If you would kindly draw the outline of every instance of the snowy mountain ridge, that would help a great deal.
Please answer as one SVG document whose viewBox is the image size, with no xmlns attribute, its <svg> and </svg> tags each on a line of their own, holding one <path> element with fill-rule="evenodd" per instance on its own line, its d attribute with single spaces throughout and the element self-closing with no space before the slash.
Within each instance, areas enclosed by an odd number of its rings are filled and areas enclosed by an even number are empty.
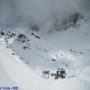
<svg viewBox="0 0 90 90">
<path fill-rule="evenodd" d="M 62 31 L 60 31 L 50 34 L 51 33 L 47 33 L 47 36 L 45 36 L 41 33 L 37 33 L 32 31 L 30 31 L 27 35 L 18 31 L 18 32 L 10 30 L 0 30 L 0 46 L 1 46 L 0 50 L 3 51 L 3 54 L 5 54 L 4 51 L 8 53 L 7 47 L 8 48 L 12 50 L 10 51 L 9 51 L 11 56 L 9 57 L 13 57 L 17 55 L 18 55 L 20 59 L 21 65 L 18 62 L 18 64 L 15 62 L 15 63 L 18 67 L 19 65 L 21 66 L 16 68 L 19 68 L 24 69 L 22 64 L 24 64 L 25 67 L 28 66 L 28 70 L 30 69 L 32 74 L 33 73 L 35 73 L 31 76 L 29 72 L 29 74 L 31 78 L 36 78 L 36 80 L 34 82 L 34 86 L 35 86 L 37 82 L 36 81 L 40 80 L 39 86 L 40 88 L 37 87 L 35 88 L 31 86 L 30 85 L 30 89 L 35 90 L 39 90 L 44 87 L 45 89 L 46 90 L 55 89 L 53 90 L 58 90 L 61 88 L 62 90 L 66 90 L 65 86 L 70 90 L 72 90 L 72 88 L 70 84 L 67 85 L 67 83 L 71 82 L 73 83 L 73 87 L 75 87 L 75 90 L 89 90 L 90 86 L 89 88 L 90 81 L 89 79 L 90 71 L 89 73 L 90 65 L 89 61 L 90 55 L 90 42 L 89 37 L 90 39 L 89 26 L 89 21 L 85 22 L 86 21 L 82 21 L 81 23 L 80 21 L 80 25 L 78 29 L 75 27 L 71 27 L 66 30 Z M 55 72 L 61 68 L 62 68 L 65 70 L 66 74 L 65 79 L 57 79 L 59 80 L 55 81 L 55 78 L 50 75 L 53 73 L 57 73 Z M 24 83 L 25 87 L 22 88 L 27 88 L 27 90 L 29 90 L 29 84 L 25 84 L 30 82 L 31 81 L 27 82 L 26 78 L 22 80 L 24 81 L 17 84 L 21 84 L 21 87 Z M 49 71 L 50 73 L 49 77 L 47 80 L 45 76 L 43 79 L 43 71 Z M 8 75 L 11 75 L 14 80 L 16 79 L 17 81 L 21 79 L 19 76 L 22 75 L 19 73 L 16 78 L 12 76 L 11 71 L 10 73 L 7 71 Z M 4 64 L 5 59 L 3 59 L 2 59 L 1 63 L 3 66 Z M 4 55 L 2 55 L 2 52 L 0 54 L 2 58 L 4 58 Z M 42 83 L 45 85 L 41 87 L 40 85 Z M 49 86 L 51 87 L 47 87 L 47 84 L 51 85 Z M 9 62 L 12 62 L 13 58 L 12 61 L 10 58 Z M 8 62 L 6 62 L 6 66 L 5 67 L 7 66 Z M 6 70 L 8 69 L 7 68 L 3 68 Z M 19 59 L 15 59 L 15 61 L 18 60 Z M 28 76 L 24 74 L 26 77 Z M 59 84 L 61 85 L 59 88 Z M 1 47 L 4 46 L 4 48 Z M 16 67 L 12 68 L 14 69 Z M 9 58 L 8 55 L 7 57 Z M 50 83 L 53 82 L 52 84 Z M 12 64 L 14 65 L 14 63 Z M 28 75 L 28 71 L 27 72 Z M 45 80 L 45 84 L 44 82 Z M 3 64 L 2 63 L 3 61 Z M 25 83 L 24 82 L 25 80 Z"/>
</svg>

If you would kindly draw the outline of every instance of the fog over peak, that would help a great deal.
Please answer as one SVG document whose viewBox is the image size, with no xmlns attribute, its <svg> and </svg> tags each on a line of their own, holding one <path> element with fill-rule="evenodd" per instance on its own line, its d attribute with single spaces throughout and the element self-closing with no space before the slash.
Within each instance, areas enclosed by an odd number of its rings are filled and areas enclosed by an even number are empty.
<svg viewBox="0 0 90 90">
<path fill-rule="evenodd" d="M 75 6 L 74 8 L 72 2 L 76 0 L 70 1 L 72 0 L 0 0 L 0 25 L 2 26 L 17 27 L 21 26 L 26 27 L 30 27 L 31 24 L 36 24 L 41 27 L 43 27 L 47 23 L 51 21 L 52 23 L 52 20 L 55 15 L 61 18 L 59 19 L 61 19 L 65 16 L 73 12 L 78 11 L 78 8 L 77 10 Z M 86 1 L 89 2 L 88 0 Z M 80 0 L 79 1 L 80 3 Z"/>
</svg>

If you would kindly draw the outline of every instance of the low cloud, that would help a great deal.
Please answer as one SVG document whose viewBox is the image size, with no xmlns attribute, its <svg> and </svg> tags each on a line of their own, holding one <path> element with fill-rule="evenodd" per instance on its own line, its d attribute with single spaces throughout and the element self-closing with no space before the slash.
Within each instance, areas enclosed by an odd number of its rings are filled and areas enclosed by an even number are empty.
<svg viewBox="0 0 90 90">
<path fill-rule="evenodd" d="M 60 18 L 61 19 L 65 16 L 71 13 L 76 11 L 75 7 L 73 7 L 73 5 L 70 0 L 69 1 L 67 0 L 0 0 L 0 25 L 4 26 L 15 27 L 23 26 L 24 27 L 30 27 L 28 28 L 32 27 L 30 26 L 34 24 L 39 26 L 42 27 L 48 23 L 48 22 L 52 22 L 55 17 L 56 16 Z"/>
</svg>

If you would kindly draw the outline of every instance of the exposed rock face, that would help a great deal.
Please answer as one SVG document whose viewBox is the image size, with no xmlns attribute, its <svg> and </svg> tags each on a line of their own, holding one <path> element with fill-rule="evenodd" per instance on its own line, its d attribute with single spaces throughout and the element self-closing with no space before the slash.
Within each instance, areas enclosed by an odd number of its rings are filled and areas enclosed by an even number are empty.
<svg viewBox="0 0 90 90">
<path fill-rule="evenodd" d="M 50 32 L 56 31 L 60 31 L 63 30 L 61 31 L 65 30 L 64 31 L 72 27 L 75 27 L 80 26 L 79 21 L 85 18 L 84 17 L 83 15 L 82 15 L 78 12 L 71 14 L 68 16 L 62 19 L 62 21 L 58 21 L 60 20 L 56 18 L 53 23 L 53 25 L 49 31 Z"/>
</svg>

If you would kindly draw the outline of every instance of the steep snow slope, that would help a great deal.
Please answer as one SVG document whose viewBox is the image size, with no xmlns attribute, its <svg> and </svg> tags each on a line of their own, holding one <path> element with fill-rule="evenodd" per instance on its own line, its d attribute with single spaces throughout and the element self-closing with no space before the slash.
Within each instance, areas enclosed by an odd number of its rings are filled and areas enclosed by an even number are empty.
<svg viewBox="0 0 90 90">
<path fill-rule="evenodd" d="M 19 89 L 20 90 L 60 90 L 60 89 L 64 90 L 68 89 L 66 90 L 89 90 L 89 84 L 88 86 L 87 82 L 85 82 L 78 78 L 71 79 L 67 79 L 63 80 L 62 79 L 58 80 L 54 81 L 56 80 L 45 80 L 41 78 L 43 77 L 38 77 L 34 72 L 30 70 L 31 69 L 27 67 L 16 55 L 14 56 L 11 54 L 12 52 L 13 51 L 2 46 L 0 46 L 0 52 L 1 50 L 0 55 L 1 59 L 0 60 L 0 71 L 6 72 L 1 75 L 2 78 L 3 74 L 4 74 L 4 76 L 8 75 L 9 78 L 5 78 L 5 80 L 11 79 L 13 81 L 18 85 Z M 1 82 L 1 80 L 3 80 L 1 77 L 0 84 Z M 1 87 L 1 84 L 0 85 Z"/>
<path fill-rule="evenodd" d="M 84 72 L 87 70 L 86 67 L 87 65 L 89 69 L 90 62 L 89 64 L 89 60 L 90 51 L 89 46 L 89 32 L 87 27 L 89 27 L 89 21 L 87 22 L 83 22 L 83 20 L 79 28 L 71 28 L 65 31 L 57 32 L 53 34 L 48 36 L 48 34 L 47 33 L 47 38 L 45 37 L 43 40 L 42 37 L 40 39 L 35 36 L 39 36 L 38 35 L 34 33 L 35 35 L 32 34 L 32 31 L 28 36 L 21 33 L 17 33 L 15 38 L 14 39 L 13 43 L 9 44 L 8 43 L 8 47 L 12 49 L 16 54 L 20 56 L 21 60 L 23 60 L 31 68 L 36 71 L 36 73 L 40 73 L 39 74 L 40 76 L 42 75 L 42 71 L 45 70 L 51 70 L 49 71 L 53 72 L 57 71 L 60 68 L 64 68 L 69 76 L 73 75 L 76 76 L 79 74 L 76 72 Z M 37 69 L 40 69 L 40 72 L 38 72 L 37 71 Z M 87 32 L 86 30 L 87 28 Z M 48 38 L 48 40 L 46 39 Z M 85 74 L 87 73 L 83 73 Z M 9 40 L 10 42 L 10 39 Z M 76 73 L 78 74 L 75 74 Z"/>
<path fill-rule="evenodd" d="M 6 72 L 2 74 L 7 75 L 8 75 L 9 78 L 5 78 L 6 80 L 10 80 L 8 79 L 11 78 L 11 80 L 15 82 L 20 88 L 23 88 L 20 90 L 29 90 L 30 89 L 34 90 L 37 88 L 34 86 L 38 86 L 38 84 L 41 84 L 41 79 L 34 74 L 33 71 L 30 70 L 17 56 L 13 56 L 12 53 L 12 51 L 4 47 L 0 46 L 0 52 L 1 50 L 0 55 L 1 59 L 0 60 L 0 67 L 1 71 Z M 40 90 L 40 88 L 36 89 L 39 90 Z M 4 79 L 1 78 L 2 81 Z M 9 84 L 8 81 L 7 84 Z M 1 84 L 1 81 L 0 82 Z M 42 85 L 43 87 L 43 84 Z"/>
<path fill-rule="evenodd" d="M 66 30 L 57 31 L 51 34 L 49 33 L 42 33 L 42 32 L 38 34 L 38 33 L 30 31 L 31 32 L 25 33 L 20 33 L 18 28 L 17 32 L 13 32 L 10 30 L 4 31 L 4 34 L 1 30 L 0 35 L 0 44 L 13 50 L 13 52 L 10 50 L 5 48 L 1 48 L 1 55 L 2 59 L 1 60 L 2 64 L 1 66 L 4 71 L 10 76 L 13 81 L 15 80 L 19 86 L 23 88 L 25 90 L 25 89 L 38 90 L 42 89 L 49 90 L 57 90 L 61 89 L 62 90 L 66 90 L 66 88 L 69 90 L 89 90 L 90 86 L 90 78 L 89 80 L 90 72 L 90 38 L 90 34 L 89 27 L 90 21 L 83 21 L 83 20 L 79 22 L 80 26 L 78 27 L 71 27 Z M 50 71 L 50 74 L 53 73 L 54 73 L 61 68 L 62 68 L 65 70 L 67 74 L 65 79 L 61 79 L 55 80 L 54 79 L 51 75 L 50 76 L 48 79 L 46 79 L 42 77 L 43 71 Z M 7 62 L 4 61 L 6 61 L 4 56 L 6 56 L 8 60 L 9 61 Z M 17 54 L 20 58 L 19 60 L 16 56 Z M 13 67 L 14 71 L 9 68 Z M 9 66 L 9 63 L 7 63 L 10 62 L 10 67 Z M 29 81 L 28 78 L 25 77 L 29 77 Z M 10 73 L 13 72 L 14 74 Z M 19 72 L 19 73 L 16 72 L 20 71 Z M 39 81 L 40 83 L 37 82 Z M 29 84 L 30 82 L 30 86 Z"/>
<path fill-rule="evenodd" d="M 7 74 L 0 65 L 0 87 L 5 87 L 3 86 L 10 87 L 15 87 L 19 85 L 16 85 L 16 84 Z M 0 63 L 1 65 L 1 60 Z"/>
<path fill-rule="evenodd" d="M 41 68 L 43 70 L 56 70 L 59 68 L 57 67 L 62 67 L 71 72 L 75 71 L 73 70 L 83 71 L 81 67 L 83 63 L 85 67 L 88 64 L 88 67 L 90 63 L 88 63 L 86 62 L 89 62 L 89 57 L 90 59 L 89 54 L 90 54 L 89 49 L 90 51 L 89 47 L 89 33 L 87 33 L 88 31 L 86 32 L 85 27 L 82 29 L 83 25 L 88 26 L 87 25 L 87 24 L 85 25 L 85 23 L 80 25 L 82 26 L 77 30 L 75 28 L 71 28 L 66 31 L 62 31 L 62 32 L 55 33 L 49 37 L 48 35 L 47 38 L 43 39 L 42 38 L 40 39 L 36 39 L 38 38 L 34 37 L 31 35 L 28 36 L 29 40 L 28 43 L 30 44 L 30 48 L 23 49 L 23 47 L 27 46 L 29 44 L 26 44 L 27 42 L 22 43 L 16 39 L 10 46 L 10 48 L 12 48 L 16 53 L 17 54 L 18 54 L 25 63 L 30 64 L 31 67 L 35 69 L 37 67 Z M 88 34 L 87 36 L 86 34 L 87 34 Z M 48 41 L 47 39 L 48 37 Z"/>
</svg>

